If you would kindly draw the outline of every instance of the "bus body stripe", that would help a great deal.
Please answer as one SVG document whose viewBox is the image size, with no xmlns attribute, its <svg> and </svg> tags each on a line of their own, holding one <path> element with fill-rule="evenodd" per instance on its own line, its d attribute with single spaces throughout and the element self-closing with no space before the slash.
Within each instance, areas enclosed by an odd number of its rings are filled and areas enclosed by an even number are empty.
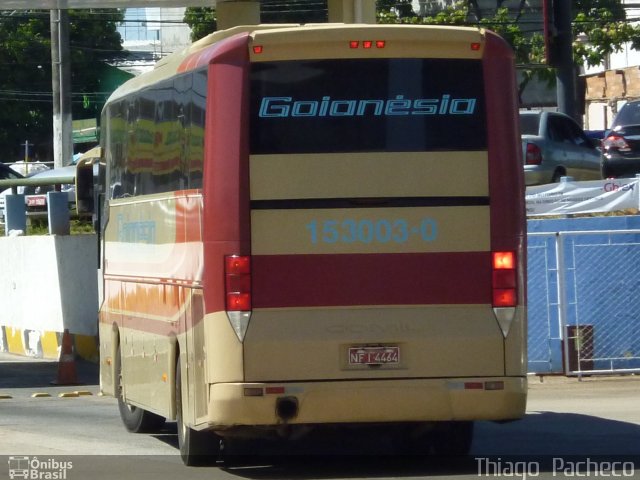
<svg viewBox="0 0 640 480">
<path fill-rule="evenodd" d="M 488 165 L 488 152 L 479 151 L 370 152 L 307 154 L 250 155 L 251 200 L 274 200 L 331 198 L 406 197 L 474 197 L 489 196 Z"/>
<path fill-rule="evenodd" d="M 392 198 L 374 197 L 372 198 L 348 198 L 312 199 L 267 200 L 251 201 L 251 210 L 304 209 L 325 209 L 348 208 L 386 208 L 409 207 L 432 207 L 455 206 L 489 206 L 489 197 L 404 197 Z"/>
<path fill-rule="evenodd" d="M 252 259 L 253 308 L 316 307 L 370 305 L 491 304 L 491 285 L 490 252 L 464 252 L 458 253 L 376 254 L 337 255 L 254 255 Z"/>
</svg>

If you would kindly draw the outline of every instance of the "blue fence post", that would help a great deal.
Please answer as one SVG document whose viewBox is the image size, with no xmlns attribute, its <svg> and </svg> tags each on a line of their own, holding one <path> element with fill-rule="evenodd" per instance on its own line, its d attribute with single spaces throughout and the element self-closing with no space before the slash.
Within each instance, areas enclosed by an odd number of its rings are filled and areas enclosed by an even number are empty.
<svg viewBox="0 0 640 480">
<path fill-rule="evenodd" d="M 20 231 L 24 234 L 26 234 L 26 214 L 25 195 L 21 194 L 8 194 L 5 198 L 5 235 L 9 236 L 12 231 Z"/>
<path fill-rule="evenodd" d="M 49 234 L 54 235 L 70 235 L 70 219 L 68 199 L 68 192 L 47 192 L 47 204 L 49 231 Z"/>
</svg>

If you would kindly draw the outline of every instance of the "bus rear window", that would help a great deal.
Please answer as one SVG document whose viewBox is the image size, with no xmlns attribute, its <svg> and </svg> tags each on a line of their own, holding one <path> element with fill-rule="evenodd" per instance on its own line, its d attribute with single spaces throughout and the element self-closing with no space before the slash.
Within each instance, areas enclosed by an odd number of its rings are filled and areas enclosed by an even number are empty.
<svg viewBox="0 0 640 480">
<path fill-rule="evenodd" d="M 482 63 L 476 60 L 442 59 L 354 59 L 348 60 L 318 60 L 253 63 L 251 73 L 251 153 L 256 154 L 273 154 L 392 151 L 475 150 L 486 149 L 486 125 Z"/>
</svg>

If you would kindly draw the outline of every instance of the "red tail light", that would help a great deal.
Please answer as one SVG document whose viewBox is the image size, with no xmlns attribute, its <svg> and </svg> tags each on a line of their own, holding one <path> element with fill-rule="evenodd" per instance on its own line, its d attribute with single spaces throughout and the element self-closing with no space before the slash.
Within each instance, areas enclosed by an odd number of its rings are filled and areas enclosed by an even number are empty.
<svg viewBox="0 0 640 480">
<path fill-rule="evenodd" d="M 516 257 L 514 251 L 507 251 L 505 252 L 493 252 L 493 263 L 492 267 L 493 283 L 493 298 L 492 303 L 494 307 L 515 307 L 517 303 Z"/>
<path fill-rule="evenodd" d="M 527 143 L 526 148 L 526 154 L 525 165 L 540 165 L 542 162 L 542 153 L 540 148 L 536 145 L 531 143 Z"/>
<path fill-rule="evenodd" d="M 629 151 L 630 148 L 624 137 L 619 135 L 613 134 L 603 139 L 602 144 L 603 149 L 607 150 L 614 149 L 620 151 Z"/>
<path fill-rule="evenodd" d="M 386 44 L 386 40 L 365 40 L 361 42 L 357 40 L 349 40 L 349 48 L 354 49 L 360 48 L 361 45 L 365 49 L 370 49 L 374 47 L 374 46 L 379 49 L 385 48 Z"/>
<path fill-rule="evenodd" d="M 238 256 L 234 255 L 225 257 L 225 278 L 226 300 L 226 311 L 247 311 L 251 310 L 251 256 Z"/>
</svg>

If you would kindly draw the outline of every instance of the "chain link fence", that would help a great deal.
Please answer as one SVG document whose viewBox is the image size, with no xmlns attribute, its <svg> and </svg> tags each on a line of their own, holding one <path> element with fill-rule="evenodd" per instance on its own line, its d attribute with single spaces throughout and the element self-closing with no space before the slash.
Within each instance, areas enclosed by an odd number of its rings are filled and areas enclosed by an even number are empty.
<svg viewBox="0 0 640 480">
<path fill-rule="evenodd" d="M 534 233 L 529 235 L 528 260 L 529 358 L 529 371 L 533 373 L 560 373 L 581 375 L 603 373 L 640 372 L 640 230 L 600 230 L 551 233 Z"/>
</svg>

